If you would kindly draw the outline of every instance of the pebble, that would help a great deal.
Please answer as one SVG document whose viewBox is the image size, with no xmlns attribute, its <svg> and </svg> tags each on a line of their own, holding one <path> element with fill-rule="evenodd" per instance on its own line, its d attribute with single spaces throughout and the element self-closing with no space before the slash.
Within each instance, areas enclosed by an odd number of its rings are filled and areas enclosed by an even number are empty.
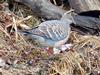
<svg viewBox="0 0 100 75">
<path fill-rule="evenodd" d="M 0 68 L 5 66 L 5 62 L 1 57 L 0 60 Z"/>
</svg>

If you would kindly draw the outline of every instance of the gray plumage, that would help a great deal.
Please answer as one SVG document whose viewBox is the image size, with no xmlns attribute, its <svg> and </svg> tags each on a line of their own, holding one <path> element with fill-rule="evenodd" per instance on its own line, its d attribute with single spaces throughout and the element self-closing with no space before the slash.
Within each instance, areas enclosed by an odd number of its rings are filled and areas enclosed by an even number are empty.
<svg viewBox="0 0 100 75">
<path fill-rule="evenodd" d="M 66 44 L 64 43 L 68 40 L 70 32 L 70 24 L 73 22 L 68 19 L 66 20 L 52 20 L 43 22 L 36 27 L 31 29 L 32 30 L 27 30 L 21 33 L 24 33 L 24 35 L 28 35 L 29 36 L 34 40 L 38 42 L 42 45 L 44 46 L 55 47 L 59 47 L 64 44 Z"/>
</svg>

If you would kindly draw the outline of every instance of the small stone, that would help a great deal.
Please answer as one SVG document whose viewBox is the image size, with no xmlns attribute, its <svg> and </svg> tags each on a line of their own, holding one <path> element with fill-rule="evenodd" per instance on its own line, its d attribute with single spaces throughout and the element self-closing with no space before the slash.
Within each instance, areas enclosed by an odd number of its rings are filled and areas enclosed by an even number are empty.
<svg viewBox="0 0 100 75">
<path fill-rule="evenodd" d="M 67 49 L 71 49 L 72 45 L 73 44 L 66 44 L 61 46 L 61 50 L 64 51 Z"/>
<path fill-rule="evenodd" d="M 17 60 L 15 60 L 12 65 L 13 67 L 18 69 L 19 68 L 21 67 L 20 64 L 16 63 L 19 61 Z"/>
<path fill-rule="evenodd" d="M 0 67 L 4 67 L 5 66 L 5 62 L 1 57 L 0 59 Z"/>
<path fill-rule="evenodd" d="M 53 48 L 54 55 L 55 54 L 59 54 L 61 50 L 57 49 L 58 48 Z"/>
<path fill-rule="evenodd" d="M 34 61 L 30 60 L 26 63 L 31 66 L 32 66 L 33 62 Z"/>
<path fill-rule="evenodd" d="M 10 67 L 11 66 L 6 64 L 4 67 L 5 70 L 8 70 Z"/>
<path fill-rule="evenodd" d="M 7 65 L 12 65 L 14 63 L 12 61 L 8 59 L 6 62 Z"/>
</svg>

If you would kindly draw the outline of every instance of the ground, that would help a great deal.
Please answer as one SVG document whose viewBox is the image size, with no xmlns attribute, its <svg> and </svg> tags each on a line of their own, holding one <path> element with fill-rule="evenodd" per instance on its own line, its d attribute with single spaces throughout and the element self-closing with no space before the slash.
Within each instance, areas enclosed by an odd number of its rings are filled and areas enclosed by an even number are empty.
<svg viewBox="0 0 100 75">
<path fill-rule="evenodd" d="M 38 19 L 34 13 L 33 15 L 31 9 L 29 10 L 26 9 L 28 8 L 22 5 L 18 5 L 17 3 L 13 4 L 16 5 L 10 10 L 7 3 L 1 2 L 0 7 L 0 75 L 100 75 L 100 36 L 91 35 L 85 34 L 87 35 L 82 35 L 75 31 L 71 31 L 70 37 L 69 39 L 69 43 L 73 45 L 72 46 L 71 49 L 67 50 L 64 52 L 59 54 L 49 55 L 48 55 L 47 51 L 43 49 L 36 43 L 30 39 L 17 33 L 17 28 L 21 29 L 21 30 L 30 28 L 34 26 L 34 25 L 38 25 L 41 22 L 39 17 Z"/>
</svg>

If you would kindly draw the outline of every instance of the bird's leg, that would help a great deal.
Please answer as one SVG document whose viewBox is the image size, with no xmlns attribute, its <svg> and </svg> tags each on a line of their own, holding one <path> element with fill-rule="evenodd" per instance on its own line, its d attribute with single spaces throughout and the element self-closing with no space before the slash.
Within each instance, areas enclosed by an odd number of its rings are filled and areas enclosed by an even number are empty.
<svg viewBox="0 0 100 75">
<path fill-rule="evenodd" d="M 47 49 L 47 53 L 50 55 L 54 54 L 53 47 L 48 47 Z"/>
<path fill-rule="evenodd" d="M 55 54 L 59 54 L 61 50 L 61 49 L 53 47 L 47 47 L 46 50 L 49 55 Z"/>
</svg>

